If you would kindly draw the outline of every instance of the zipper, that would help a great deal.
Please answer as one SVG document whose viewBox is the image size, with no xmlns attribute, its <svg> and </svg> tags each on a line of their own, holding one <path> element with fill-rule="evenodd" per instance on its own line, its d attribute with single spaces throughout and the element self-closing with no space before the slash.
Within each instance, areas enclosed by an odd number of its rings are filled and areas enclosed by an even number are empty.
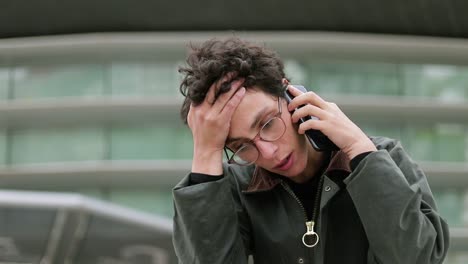
<svg viewBox="0 0 468 264">
<path fill-rule="evenodd" d="M 299 205 L 302 210 L 304 217 L 306 221 L 306 223 L 309 222 L 307 218 L 307 214 L 305 209 L 302 203 L 289 186 L 283 181 L 281 181 L 281 184 L 286 191 L 294 198 Z"/>
<path fill-rule="evenodd" d="M 322 189 L 324 175 L 321 175 L 317 188 L 317 192 L 314 203 L 314 208 L 312 214 L 312 218 L 310 221 L 307 217 L 307 213 L 302 203 L 289 186 L 283 181 L 281 181 L 281 185 L 286 191 L 289 194 L 294 198 L 301 208 L 304 215 L 306 230 L 302 238 L 302 241 L 305 246 L 311 248 L 315 247 L 319 241 L 319 236 L 314 230 L 315 223 L 314 218 L 316 218 L 318 213 L 318 207 L 320 199 L 320 193 Z"/>
</svg>

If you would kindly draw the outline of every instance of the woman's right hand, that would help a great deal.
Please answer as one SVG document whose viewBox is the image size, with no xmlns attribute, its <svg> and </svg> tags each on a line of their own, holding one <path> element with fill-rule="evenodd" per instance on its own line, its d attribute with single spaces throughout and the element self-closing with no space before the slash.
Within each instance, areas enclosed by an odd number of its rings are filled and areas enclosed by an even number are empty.
<svg viewBox="0 0 468 264">
<path fill-rule="evenodd" d="M 245 89 L 242 85 L 244 81 L 244 78 L 236 79 L 231 83 L 231 89 L 227 92 L 220 95 L 214 103 L 213 102 L 216 92 L 222 84 L 233 78 L 233 74 L 228 74 L 212 85 L 211 86 L 204 101 L 198 106 L 191 105 L 187 116 L 188 125 L 192 133 L 194 145 L 194 150 L 192 164 L 192 172 L 218 176 L 223 174 L 222 166 L 223 150 L 230 129 L 231 117 L 245 94 Z"/>
</svg>

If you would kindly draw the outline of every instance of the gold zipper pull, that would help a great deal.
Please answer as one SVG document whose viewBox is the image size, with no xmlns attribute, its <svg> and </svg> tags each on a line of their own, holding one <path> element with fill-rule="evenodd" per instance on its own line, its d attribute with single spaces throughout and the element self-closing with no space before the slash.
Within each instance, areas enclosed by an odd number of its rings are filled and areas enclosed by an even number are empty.
<svg viewBox="0 0 468 264">
<path fill-rule="evenodd" d="M 307 247 L 311 248 L 316 246 L 317 245 L 319 241 L 319 237 L 318 235 L 314 230 L 315 221 L 308 221 L 304 224 L 306 224 L 306 233 L 303 235 L 302 240 L 303 244 Z M 307 237 L 307 242 L 306 240 Z"/>
</svg>

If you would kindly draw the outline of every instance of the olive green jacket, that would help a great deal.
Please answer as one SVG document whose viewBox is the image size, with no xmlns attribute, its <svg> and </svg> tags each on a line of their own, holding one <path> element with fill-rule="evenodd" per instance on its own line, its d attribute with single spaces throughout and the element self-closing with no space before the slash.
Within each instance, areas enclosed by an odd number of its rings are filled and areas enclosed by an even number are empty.
<svg viewBox="0 0 468 264">
<path fill-rule="evenodd" d="M 447 224 L 439 214 L 425 175 L 418 165 L 410 159 L 398 142 L 387 138 L 372 138 L 378 150 L 367 155 L 351 173 L 349 166 L 349 162 L 343 152 L 339 152 L 334 155 L 325 174 L 324 183 L 321 192 L 320 211 L 316 231 L 320 237 L 318 245 L 313 248 L 304 247 L 302 237 L 306 230 L 306 217 L 301 206 L 281 179 L 270 174 L 265 170 L 253 166 L 245 167 L 224 165 L 224 176 L 215 181 L 191 185 L 187 176 L 173 190 L 175 210 L 173 243 L 180 263 L 187 264 L 242 264 L 247 263 L 248 255 L 252 255 L 256 264 L 324 263 L 324 251 L 327 240 L 326 234 L 327 224 L 327 204 L 341 188 L 326 175 L 338 171 L 346 175 L 343 181 L 355 207 L 368 241 L 367 263 L 410 264 L 423 264 L 442 263 L 448 249 L 449 234 Z M 347 219 L 342 219 L 342 225 L 348 225 Z"/>
</svg>

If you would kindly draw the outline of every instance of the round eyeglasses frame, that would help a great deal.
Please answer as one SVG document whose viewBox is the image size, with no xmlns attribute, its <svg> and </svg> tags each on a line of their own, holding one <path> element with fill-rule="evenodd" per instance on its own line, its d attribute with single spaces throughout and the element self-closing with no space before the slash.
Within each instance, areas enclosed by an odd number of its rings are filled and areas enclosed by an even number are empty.
<svg viewBox="0 0 468 264">
<path fill-rule="evenodd" d="M 236 164 L 242 166 L 247 166 L 252 164 L 256 162 L 260 154 L 260 152 L 257 147 L 255 143 L 257 139 L 268 142 L 273 142 L 277 140 L 283 136 L 286 130 L 286 126 L 284 121 L 281 116 L 282 116 L 282 110 L 281 99 L 282 98 L 278 97 L 278 113 L 269 119 L 261 128 L 254 138 L 243 143 L 239 149 L 235 151 L 231 150 L 229 147 L 225 146 L 224 151 L 227 158 L 227 162 L 230 164 Z M 264 131 L 264 128 L 274 120 L 279 120 L 281 125 L 282 129 L 281 133 L 279 133 L 272 138 L 265 138 L 265 135 L 262 136 L 262 131 Z M 256 151 L 255 157 L 252 161 L 247 161 L 244 163 L 235 161 L 237 156 L 241 161 L 242 159 L 239 155 L 240 151 L 248 147 L 253 148 L 251 149 Z M 228 149 L 233 153 L 230 157 L 226 149 Z"/>
</svg>

